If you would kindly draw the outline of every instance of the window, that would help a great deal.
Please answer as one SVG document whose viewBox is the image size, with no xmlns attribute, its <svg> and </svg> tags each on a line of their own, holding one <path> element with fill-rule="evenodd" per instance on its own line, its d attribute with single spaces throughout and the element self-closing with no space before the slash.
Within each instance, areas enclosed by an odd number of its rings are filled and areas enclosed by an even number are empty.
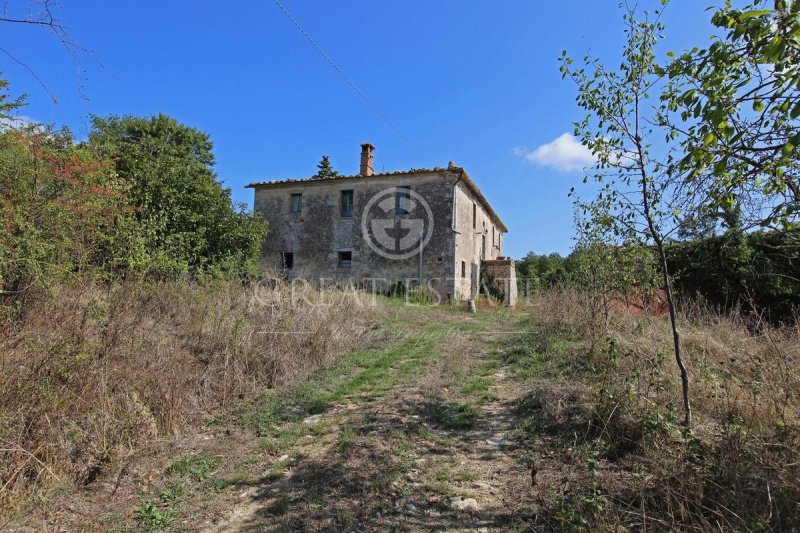
<svg viewBox="0 0 800 533">
<path fill-rule="evenodd" d="M 341 268 L 351 268 L 352 264 L 352 251 L 338 251 L 338 266 Z"/>
<path fill-rule="evenodd" d="M 494 247 L 496 243 L 495 240 L 495 228 L 493 224 L 492 227 L 492 246 Z"/>
<path fill-rule="evenodd" d="M 287 270 L 291 270 L 293 267 L 293 253 L 291 252 L 283 252 L 282 255 L 282 260 L 283 268 Z"/>
<path fill-rule="evenodd" d="M 466 277 L 466 264 L 463 260 L 461 263 L 461 277 L 464 278 Z"/>
<path fill-rule="evenodd" d="M 476 204 L 477 203 L 473 202 L 472 217 L 472 221 L 473 229 L 477 229 L 477 213 Z"/>
<path fill-rule="evenodd" d="M 395 203 L 395 214 L 408 214 L 410 210 L 410 186 L 401 186 L 396 188 Z"/>
<path fill-rule="evenodd" d="M 300 213 L 302 208 L 302 193 L 292 193 L 291 196 L 291 213 Z"/>
<path fill-rule="evenodd" d="M 340 213 L 341 217 L 353 217 L 353 190 L 342 190 L 341 193 L 341 209 Z"/>
</svg>

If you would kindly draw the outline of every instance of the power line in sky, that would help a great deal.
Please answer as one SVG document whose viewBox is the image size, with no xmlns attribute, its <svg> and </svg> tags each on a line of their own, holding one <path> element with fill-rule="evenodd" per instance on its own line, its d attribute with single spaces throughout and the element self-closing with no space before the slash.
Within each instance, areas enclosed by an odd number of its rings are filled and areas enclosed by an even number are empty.
<svg viewBox="0 0 800 533">
<path fill-rule="evenodd" d="M 273 0 L 290 21 L 297 28 L 324 59 L 354 91 L 378 116 L 408 144 L 427 160 L 433 162 L 433 159 L 424 152 L 399 129 L 359 88 L 344 72 L 299 23 L 291 14 L 280 0 Z"/>
</svg>

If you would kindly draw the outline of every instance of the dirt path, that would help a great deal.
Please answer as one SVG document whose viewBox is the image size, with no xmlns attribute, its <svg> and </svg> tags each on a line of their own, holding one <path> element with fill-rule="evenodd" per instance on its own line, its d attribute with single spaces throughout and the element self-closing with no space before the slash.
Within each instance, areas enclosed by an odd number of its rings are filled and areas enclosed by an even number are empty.
<svg viewBox="0 0 800 533">
<path fill-rule="evenodd" d="M 440 314 L 434 318 L 445 324 L 423 331 L 438 347 L 438 357 L 428 359 L 411 374 L 395 381 L 384 393 L 360 402 L 358 395 L 345 397 L 344 402 L 318 417 L 296 423 L 319 433 L 300 441 L 285 457 L 280 477 L 266 479 L 238 495 L 241 502 L 233 502 L 229 515 L 218 522 L 207 525 L 207 531 L 360 530 L 499 529 L 511 525 L 521 490 L 530 485 L 530 475 L 515 457 L 512 447 L 502 444 L 514 428 L 513 408 L 520 391 L 497 364 L 498 327 L 513 325 L 513 317 L 505 324 L 498 314 L 487 320 Z M 422 339 L 396 361 L 397 368 L 416 357 L 415 350 L 431 349 Z"/>
<path fill-rule="evenodd" d="M 117 511 L 108 513 L 108 502 L 94 501 L 100 527 L 220 531 L 380 531 L 455 530 L 506 531 L 521 523 L 519 510 L 532 508 L 531 474 L 513 440 L 515 406 L 525 390 L 500 362 L 504 341 L 525 321 L 522 315 L 489 311 L 473 316 L 453 310 L 418 310 L 401 308 L 393 311 L 391 333 L 382 347 L 349 356 L 338 365 L 285 394 L 264 399 L 248 410 L 183 443 L 179 449 L 165 447 L 160 453 L 166 468 L 128 472 L 121 492 L 130 496 L 113 500 Z"/>
</svg>

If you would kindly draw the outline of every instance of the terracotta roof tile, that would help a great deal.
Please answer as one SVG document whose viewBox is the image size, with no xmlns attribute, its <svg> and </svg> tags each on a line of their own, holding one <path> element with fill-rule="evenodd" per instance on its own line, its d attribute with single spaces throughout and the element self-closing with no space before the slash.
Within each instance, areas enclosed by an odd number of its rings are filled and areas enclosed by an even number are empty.
<svg viewBox="0 0 800 533">
<path fill-rule="evenodd" d="M 333 177 L 315 177 L 315 176 L 304 178 L 290 178 L 250 183 L 245 188 L 253 188 L 292 183 L 330 181 L 334 181 L 348 179 L 365 178 L 387 176 L 402 175 L 425 174 L 430 173 L 446 171 L 447 169 L 436 167 L 432 169 L 423 168 L 400 171 L 395 171 L 375 173 L 370 176 L 363 176 L 359 174 L 353 175 L 340 175 Z"/>
<path fill-rule="evenodd" d="M 505 233 L 509 231 L 463 167 L 451 166 L 443 168 L 437 166 L 431 169 L 423 168 L 400 171 L 374 173 L 370 176 L 354 175 L 327 177 L 292 178 L 250 183 L 245 187 L 256 189 L 278 187 L 286 185 L 350 180 L 397 176 L 402 177 L 406 176 L 446 172 L 458 174 L 460 179 L 474 195 L 485 209 L 500 231 Z"/>
</svg>

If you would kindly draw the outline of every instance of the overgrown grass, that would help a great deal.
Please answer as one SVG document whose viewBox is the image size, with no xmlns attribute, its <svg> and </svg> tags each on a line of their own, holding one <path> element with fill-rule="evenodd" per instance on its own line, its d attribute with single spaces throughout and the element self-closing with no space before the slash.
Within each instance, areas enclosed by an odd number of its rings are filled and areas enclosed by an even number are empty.
<svg viewBox="0 0 800 533">
<path fill-rule="evenodd" d="M 375 341 L 370 324 L 382 307 L 361 308 L 350 298 L 344 298 L 335 306 L 314 304 L 324 296 L 310 289 L 300 294 L 278 286 L 275 290 L 228 281 L 202 286 L 186 282 L 130 282 L 118 285 L 82 284 L 54 286 L 52 294 L 30 292 L 13 309 L 0 307 L 0 445 L 0 518 L 22 510 L 56 483 L 64 487 L 92 484 L 101 475 L 119 470 L 122 461 L 149 443 L 204 424 L 211 416 L 247 402 L 258 391 L 283 388 L 338 360 L 343 355 Z M 298 392 L 295 412 L 281 412 L 280 406 L 272 403 L 264 416 L 281 419 L 322 411 L 348 391 L 327 390 L 322 394 L 311 386 Z M 364 352 L 350 364 L 370 365 Z M 146 511 L 153 521 L 158 521 L 158 507 Z M 384 372 L 389 360 L 372 372 Z M 323 295 L 330 301 L 336 291 Z"/>
<path fill-rule="evenodd" d="M 490 387 L 495 383 L 490 377 L 483 375 L 478 375 L 469 377 L 460 384 L 460 391 L 462 396 L 469 396 L 476 397 L 481 401 L 491 401 L 496 399 L 496 396 L 490 391 Z"/>
<path fill-rule="evenodd" d="M 338 436 L 338 447 L 340 451 L 346 452 L 352 449 L 355 440 L 357 436 L 357 432 L 354 428 L 350 427 L 343 427 Z"/>
<path fill-rule="evenodd" d="M 794 530 L 800 527 L 800 464 L 797 452 L 800 447 L 800 330 L 797 326 L 779 329 L 763 324 L 748 323 L 737 315 L 720 315 L 696 305 L 680 318 L 686 356 L 689 363 L 696 423 L 690 431 L 680 425 L 680 398 L 668 324 L 665 318 L 612 313 L 602 336 L 597 336 L 598 324 L 593 324 L 582 295 L 567 292 L 541 293 L 532 306 L 530 333 L 515 340 L 502 355 L 516 375 L 529 381 L 531 392 L 520 400 L 517 411 L 518 423 L 513 438 L 529 448 L 521 457 L 534 467 L 543 453 L 562 458 L 573 481 L 540 488 L 547 496 L 543 510 L 529 526 L 545 525 L 558 529 L 601 530 L 677 529 L 703 531 L 736 530 Z"/>
<path fill-rule="evenodd" d="M 286 514 L 290 511 L 291 507 L 291 502 L 288 496 L 282 495 L 273 502 L 268 508 L 268 512 L 273 515 L 278 516 L 282 516 Z"/>
</svg>

